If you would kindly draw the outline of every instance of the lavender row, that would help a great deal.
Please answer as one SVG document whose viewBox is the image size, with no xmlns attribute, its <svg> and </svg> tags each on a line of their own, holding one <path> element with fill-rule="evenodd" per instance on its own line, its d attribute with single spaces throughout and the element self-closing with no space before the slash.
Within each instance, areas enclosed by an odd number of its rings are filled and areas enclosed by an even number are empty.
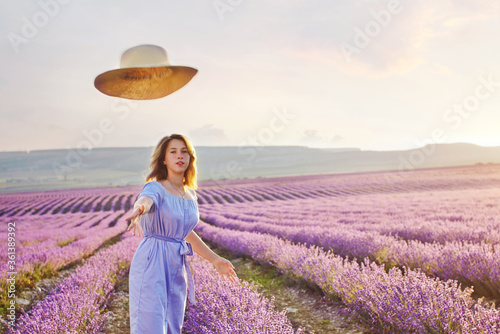
<svg viewBox="0 0 500 334">
<path fill-rule="evenodd" d="M 140 242 L 139 238 L 133 238 L 128 235 L 119 242 L 99 252 L 90 258 L 72 274 L 59 283 L 52 293 L 47 296 L 37 304 L 33 308 L 29 313 L 23 312 L 22 316 L 17 320 L 15 328 L 10 327 L 7 334 L 15 334 L 30 333 L 35 334 L 58 333 L 98 333 L 102 330 L 107 314 L 102 312 L 113 288 L 116 276 L 124 274 L 132 259 L 136 248 Z"/>
<path fill-rule="evenodd" d="M 243 231 L 266 233 L 295 242 L 318 246 L 328 249 L 341 256 L 362 259 L 366 257 L 381 264 L 385 264 L 389 266 L 406 266 L 414 269 L 419 268 L 426 274 L 446 279 L 456 279 L 465 284 L 476 286 L 479 295 L 500 298 L 500 244 L 453 242 L 448 242 L 444 244 L 432 243 L 424 243 L 413 240 L 407 241 L 369 231 L 363 231 L 346 228 L 326 228 L 315 226 L 301 227 L 297 221 L 295 225 L 283 225 L 260 222 L 246 222 L 242 220 L 224 218 L 222 215 L 212 214 L 208 215 L 202 214 L 201 218 L 218 226 Z"/>
<path fill-rule="evenodd" d="M 235 253 L 250 256 L 259 261 L 271 263 L 283 271 L 304 279 L 320 287 L 326 295 L 339 298 L 347 305 L 349 317 L 353 320 L 360 321 L 372 326 L 372 330 L 378 333 L 486 333 L 500 333 L 500 311 L 494 308 L 483 306 L 471 296 L 472 289 L 462 291 L 456 281 L 450 280 L 445 282 L 438 279 L 431 279 L 419 271 L 392 269 L 387 273 L 383 266 L 366 261 L 361 265 L 346 260 L 332 253 L 313 246 L 298 245 L 269 235 L 223 229 L 200 222 L 196 228 L 203 237 Z"/>
<path fill-rule="evenodd" d="M 20 217 L 14 221 L 12 219 L 0 218 L 0 225 L 2 229 L 0 232 L 0 244 L 8 242 L 8 234 L 7 227 L 9 222 L 14 222 L 16 229 L 16 243 L 21 246 L 18 250 L 18 253 L 23 251 L 32 244 L 39 243 L 51 239 L 55 239 L 64 240 L 64 234 L 68 233 L 68 230 L 77 231 L 84 231 L 96 224 L 97 230 L 105 225 L 99 223 L 104 219 L 112 214 L 108 212 L 98 212 L 96 213 L 85 213 L 57 214 L 46 216 L 41 216 L 37 215 Z"/>
<path fill-rule="evenodd" d="M 416 170 L 409 173 L 386 172 L 346 174 L 340 175 L 319 175 L 295 177 L 284 177 L 254 180 L 246 182 L 241 180 L 210 182 L 205 182 L 206 186 L 198 192 L 199 204 L 214 204 L 254 202 L 330 197 L 339 198 L 372 194 L 430 191 L 447 189 L 454 190 L 460 189 L 497 187 L 500 183 L 500 175 L 496 166 L 473 166 L 462 168 L 448 168 L 444 174 L 441 170 Z"/>
<path fill-rule="evenodd" d="M 472 189 L 457 191 L 444 191 L 386 195 L 382 194 L 351 197 L 340 200 L 329 198 L 320 199 L 238 204 L 232 205 L 230 210 L 220 205 L 200 205 L 200 212 L 208 214 L 215 213 L 227 218 L 254 223 L 268 223 L 278 225 L 300 225 L 306 227 L 322 227 L 326 229 L 351 229 L 395 236 L 407 240 L 418 240 L 425 243 L 439 242 L 443 244 L 447 242 L 456 241 L 500 243 L 500 208 L 497 204 L 500 200 L 500 192 L 495 188 L 490 189 Z"/>
<path fill-rule="evenodd" d="M 41 243 L 32 245 L 25 250 L 21 247 L 18 249 L 22 250 L 20 254 L 16 254 L 16 259 L 15 264 L 18 275 L 28 275 L 41 268 L 47 268 L 51 270 L 57 270 L 76 260 L 88 255 L 94 251 L 107 240 L 121 233 L 126 229 L 127 223 L 122 220 L 118 220 L 117 224 L 113 227 L 109 227 L 93 230 L 88 228 L 83 239 L 76 240 L 62 247 L 58 245 L 56 240 L 47 240 Z M 7 283 L 6 279 L 7 273 L 13 270 L 7 270 L 8 262 L 3 262 L 0 280 L 0 291 L 4 291 Z M 115 212 L 101 222 L 103 226 L 106 226 L 124 213 L 122 212 Z M 70 229 L 68 236 L 73 234 Z"/>
<path fill-rule="evenodd" d="M 219 275 L 209 262 L 196 255 L 194 259 L 189 261 L 193 271 L 196 288 L 196 305 L 188 304 L 184 329 L 187 333 L 206 334 L 228 333 L 235 334 L 261 333 L 274 334 L 282 334 L 305 333 L 301 327 L 295 331 L 286 316 L 286 310 L 279 312 L 275 311 L 274 303 L 257 292 L 255 286 L 251 285 L 244 281 L 235 284 L 221 279 Z"/>
<path fill-rule="evenodd" d="M 117 189 L 113 188 L 111 189 L 101 188 L 58 191 L 49 194 L 45 193 L 25 193 L 9 195 L 0 195 L 0 200 L 2 203 L 0 210 L 0 216 L 14 218 L 33 215 L 44 215 L 48 214 L 103 211 L 128 210 L 137 192 L 138 187 L 124 187 Z"/>
</svg>

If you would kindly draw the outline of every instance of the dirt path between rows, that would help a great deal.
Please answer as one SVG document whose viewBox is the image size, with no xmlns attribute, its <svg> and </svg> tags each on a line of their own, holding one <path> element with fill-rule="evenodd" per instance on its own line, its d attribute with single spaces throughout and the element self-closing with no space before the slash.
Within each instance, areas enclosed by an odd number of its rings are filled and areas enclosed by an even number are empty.
<svg viewBox="0 0 500 334">
<path fill-rule="evenodd" d="M 287 316 L 294 327 L 304 327 L 307 333 L 323 334 L 332 333 L 357 334 L 368 333 L 370 332 L 357 329 L 353 325 L 349 325 L 340 312 L 344 306 L 339 302 L 326 301 L 320 292 L 309 286 L 303 281 L 293 279 L 285 275 L 281 274 L 273 267 L 269 265 L 260 265 L 249 259 L 239 258 L 233 258 L 231 261 L 235 267 L 236 271 L 241 279 L 255 283 L 260 293 L 268 298 L 274 297 L 275 306 L 278 311 L 287 310 Z"/>
</svg>

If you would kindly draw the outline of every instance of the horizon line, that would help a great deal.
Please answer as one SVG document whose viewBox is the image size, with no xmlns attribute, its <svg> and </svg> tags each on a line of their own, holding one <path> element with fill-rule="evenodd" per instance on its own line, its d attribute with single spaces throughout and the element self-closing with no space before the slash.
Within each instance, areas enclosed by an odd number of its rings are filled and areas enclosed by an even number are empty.
<svg viewBox="0 0 500 334">
<path fill-rule="evenodd" d="M 423 146 L 401 149 L 392 149 L 382 150 L 364 149 L 357 147 L 317 147 L 302 145 L 193 145 L 195 149 L 198 148 L 228 148 L 249 147 L 276 148 L 280 147 L 285 148 L 302 148 L 324 150 L 348 150 L 370 152 L 368 151 L 377 152 L 406 151 L 424 148 L 430 145 L 471 145 L 479 147 L 488 148 L 500 147 L 500 145 L 488 146 L 467 142 L 454 142 L 452 143 L 437 143 L 427 144 Z M 26 153 L 35 152 L 50 151 L 73 150 L 79 150 L 80 148 L 73 147 L 75 148 L 52 148 L 28 150 L 0 151 L 0 153 Z M 85 148 L 85 150 L 106 149 L 129 149 L 152 148 L 156 146 L 106 146 L 104 147 L 94 147 L 89 149 Z"/>
</svg>

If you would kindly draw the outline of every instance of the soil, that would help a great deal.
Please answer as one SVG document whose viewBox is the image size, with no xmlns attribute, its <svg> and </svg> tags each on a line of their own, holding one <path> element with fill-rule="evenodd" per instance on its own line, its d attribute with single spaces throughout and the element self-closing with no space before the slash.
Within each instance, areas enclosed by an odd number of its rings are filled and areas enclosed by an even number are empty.
<svg viewBox="0 0 500 334">
<path fill-rule="evenodd" d="M 42 279 L 36 283 L 36 287 L 26 289 L 20 292 L 18 298 L 16 298 L 16 303 L 27 313 L 41 300 L 51 292 L 64 278 L 72 273 L 76 270 L 76 264 L 67 269 L 61 270 L 51 277 Z M 7 327 L 3 323 L 3 319 L 1 319 L 0 329 L 0 333 L 6 333 Z M 16 313 L 16 319 L 19 319 L 22 314 L 19 310 Z"/>
<path fill-rule="evenodd" d="M 305 281 L 293 279 L 285 275 L 280 274 L 273 266 L 259 264 L 249 259 L 241 258 L 232 258 L 231 261 L 240 279 L 254 282 L 259 292 L 268 298 L 274 297 L 274 303 L 277 311 L 287 310 L 287 317 L 295 328 L 300 327 L 304 328 L 306 333 L 325 334 L 329 333 L 360 334 L 366 334 L 371 332 L 365 330 L 359 329 L 347 322 L 341 312 L 344 307 L 342 303 L 333 301 L 325 300 L 321 292 L 307 284 Z"/>
<path fill-rule="evenodd" d="M 129 294 L 128 277 L 129 273 L 127 270 L 124 275 L 118 278 L 115 285 L 115 289 L 108 302 L 108 315 L 104 323 L 104 327 L 102 331 L 97 334 L 119 334 L 130 333 L 129 302 Z"/>
</svg>

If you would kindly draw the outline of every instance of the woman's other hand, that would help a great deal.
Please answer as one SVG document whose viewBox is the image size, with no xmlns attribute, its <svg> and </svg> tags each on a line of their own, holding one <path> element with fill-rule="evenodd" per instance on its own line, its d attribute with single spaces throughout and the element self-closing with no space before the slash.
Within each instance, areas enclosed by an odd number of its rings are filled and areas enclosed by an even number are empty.
<svg viewBox="0 0 500 334">
<path fill-rule="evenodd" d="M 224 258 L 220 257 L 213 262 L 214 266 L 219 273 L 224 279 L 225 280 L 227 279 L 232 282 L 236 282 L 238 278 L 234 270 L 234 266 L 231 263 L 231 262 Z"/>
</svg>

